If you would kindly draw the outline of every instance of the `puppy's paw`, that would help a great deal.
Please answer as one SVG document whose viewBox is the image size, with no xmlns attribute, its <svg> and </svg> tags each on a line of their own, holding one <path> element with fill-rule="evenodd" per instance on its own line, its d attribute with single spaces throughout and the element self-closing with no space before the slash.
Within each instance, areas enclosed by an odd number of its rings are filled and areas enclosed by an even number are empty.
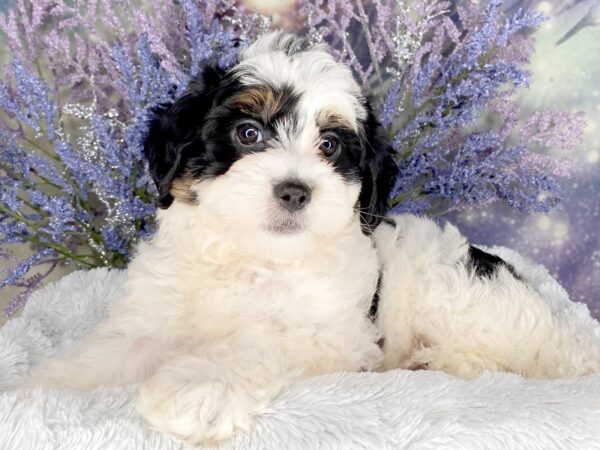
<svg viewBox="0 0 600 450">
<path fill-rule="evenodd" d="M 231 437 L 237 430 L 250 431 L 257 409 L 249 396 L 220 381 L 178 383 L 167 379 L 160 373 L 141 384 L 137 405 L 137 409 L 147 422 L 160 431 L 171 435 L 191 445 L 206 444 L 213 444 Z"/>
<path fill-rule="evenodd" d="M 429 370 L 443 371 L 464 379 L 473 379 L 479 377 L 484 371 L 508 371 L 506 368 L 499 365 L 491 358 L 480 352 L 474 351 L 461 351 L 443 346 L 434 346 L 423 348 L 414 352 L 409 359 L 406 360 L 402 366 L 409 369 L 420 368 L 423 366 Z"/>
</svg>

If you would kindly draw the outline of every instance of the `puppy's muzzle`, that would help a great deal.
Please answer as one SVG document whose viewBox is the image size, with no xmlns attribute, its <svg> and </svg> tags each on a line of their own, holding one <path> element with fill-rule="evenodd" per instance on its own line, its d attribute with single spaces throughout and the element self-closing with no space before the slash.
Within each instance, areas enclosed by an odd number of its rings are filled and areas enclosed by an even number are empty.
<svg viewBox="0 0 600 450">
<path fill-rule="evenodd" d="M 295 212 L 301 210 L 309 204 L 311 199 L 311 189 L 305 184 L 297 180 L 291 181 L 288 180 L 277 184 L 274 188 L 273 194 L 279 205 L 283 208 L 291 212 Z"/>
</svg>

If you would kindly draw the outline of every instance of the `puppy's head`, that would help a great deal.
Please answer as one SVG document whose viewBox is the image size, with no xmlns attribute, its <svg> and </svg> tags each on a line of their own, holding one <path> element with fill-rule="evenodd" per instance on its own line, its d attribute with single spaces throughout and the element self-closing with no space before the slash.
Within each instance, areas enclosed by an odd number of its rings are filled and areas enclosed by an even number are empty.
<svg viewBox="0 0 600 450">
<path fill-rule="evenodd" d="M 218 221 L 221 231 L 237 241 L 245 250 L 255 254 L 295 257 L 312 250 L 319 241 L 335 235 L 359 218 L 366 234 L 378 224 L 387 207 L 387 198 L 395 167 L 378 124 L 367 106 L 349 69 L 336 61 L 322 48 L 307 48 L 305 42 L 291 35 L 276 33 L 264 37 L 242 52 L 239 63 L 228 71 L 208 67 L 192 82 L 186 92 L 172 104 L 162 105 L 154 110 L 145 144 L 145 151 L 152 175 L 158 187 L 160 207 L 169 208 L 174 201 L 187 204 L 200 215 Z"/>
</svg>

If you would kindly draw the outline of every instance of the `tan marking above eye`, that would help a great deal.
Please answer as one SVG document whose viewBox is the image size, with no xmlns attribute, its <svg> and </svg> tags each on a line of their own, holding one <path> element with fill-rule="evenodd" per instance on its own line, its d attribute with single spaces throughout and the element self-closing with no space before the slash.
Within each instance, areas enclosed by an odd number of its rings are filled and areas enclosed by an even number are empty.
<svg viewBox="0 0 600 450">
<path fill-rule="evenodd" d="M 282 107 L 285 101 L 284 93 L 276 91 L 269 87 L 254 87 L 242 91 L 234 100 L 234 105 L 243 112 L 250 115 L 262 118 L 265 122 L 269 122 L 277 113 Z"/>
<path fill-rule="evenodd" d="M 346 117 L 337 111 L 330 109 L 324 109 L 319 115 L 317 119 L 317 126 L 321 129 L 337 129 L 342 128 L 350 131 L 354 131 L 354 127 L 350 118 Z"/>
</svg>

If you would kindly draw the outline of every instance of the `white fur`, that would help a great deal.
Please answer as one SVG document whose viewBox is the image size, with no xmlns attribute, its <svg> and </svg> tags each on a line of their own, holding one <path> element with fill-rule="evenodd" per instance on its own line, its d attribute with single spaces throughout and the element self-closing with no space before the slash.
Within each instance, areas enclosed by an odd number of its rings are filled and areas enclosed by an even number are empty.
<svg viewBox="0 0 600 450">
<path fill-rule="evenodd" d="M 86 389 L 105 384 L 123 384 L 142 381 L 138 406 L 145 418 L 157 428 L 194 443 L 226 438 L 236 429 L 249 429 L 255 414 L 285 385 L 298 378 L 338 371 L 373 370 L 381 362 L 376 330 L 366 317 L 378 275 L 378 265 L 371 241 L 362 235 L 355 216 L 341 231 L 314 244 L 318 250 L 299 259 L 280 262 L 255 258 L 238 250 L 234 242 L 224 239 L 218 221 L 203 220 L 194 206 L 176 203 L 160 215 L 160 228 L 151 242 L 141 244 L 138 255 L 130 265 L 125 297 L 114 305 L 107 320 L 67 359 L 54 360 L 35 371 L 27 385 Z"/>
<path fill-rule="evenodd" d="M 600 371 L 600 337 L 598 323 L 585 314 L 576 314 L 577 304 L 568 302 L 559 308 L 534 289 L 525 276 L 520 282 L 504 267 L 500 266 L 496 276 L 489 278 L 475 276 L 468 269 L 468 243 L 454 226 L 448 224 L 443 227 L 428 219 L 404 215 L 393 217 L 395 227 L 383 223 L 376 231 L 374 237 L 383 267 L 378 325 L 385 340 L 383 368 L 424 368 L 442 370 L 462 377 L 473 378 L 486 370 L 514 372 L 532 378 L 573 377 Z"/>
</svg>

